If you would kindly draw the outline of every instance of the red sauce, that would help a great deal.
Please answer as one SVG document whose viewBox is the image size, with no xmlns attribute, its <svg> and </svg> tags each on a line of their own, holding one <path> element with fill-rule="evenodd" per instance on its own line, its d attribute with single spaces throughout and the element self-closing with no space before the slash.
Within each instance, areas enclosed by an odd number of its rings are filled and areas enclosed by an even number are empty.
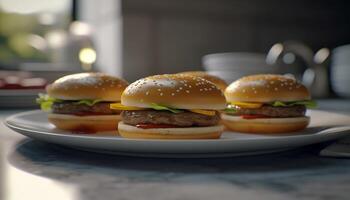
<svg viewBox="0 0 350 200">
<path fill-rule="evenodd" d="M 136 127 L 139 128 L 145 129 L 160 128 L 179 128 L 180 126 L 173 125 L 161 124 L 137 124 Z"/>
<path fill-rule="evenodd" d="M 271 118 L 269 116 L 263 115 L 242 115 L 240 116 L 244 119 L 251 119 L 266 118 Z"/>
</svg>

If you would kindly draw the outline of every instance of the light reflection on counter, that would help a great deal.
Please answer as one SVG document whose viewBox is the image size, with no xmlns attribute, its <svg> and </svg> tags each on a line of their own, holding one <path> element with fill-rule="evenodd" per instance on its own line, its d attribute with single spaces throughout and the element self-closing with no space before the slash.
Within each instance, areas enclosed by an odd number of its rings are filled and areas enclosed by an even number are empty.
<svg viewBox="0 0 350 200">
<path fill-rule="evenodd" d="M 8 162 L 6 162 L 6 153 L 2 151 L 5 145 L 2 141 L 0 144 L 0 176 L 3 184 L 0 188 L 0 195 L 0 199 L 9 200 L 35 199 L 36 200 L 75 200 L 79 199 L 79 189 L 74 185 L 66 183 L 63 183 L 38 176 L 21 170 L 14 167 L 9 164 L 3 164 Z"/>
<path fill-rule="evenodd" d="M 8 200 L 29 199 L 42 200 L 48 200 L 46 199 L 55 200 L 74 200 L 78 199 L 78 190 L 74 186 L 67 184 L 59 183 L 55 181 L 33 175 L 10 166 L 5 169 L 5 175 L 6 185 L 4 186 L 5 192 L 5 199 Z"/>
</svg>

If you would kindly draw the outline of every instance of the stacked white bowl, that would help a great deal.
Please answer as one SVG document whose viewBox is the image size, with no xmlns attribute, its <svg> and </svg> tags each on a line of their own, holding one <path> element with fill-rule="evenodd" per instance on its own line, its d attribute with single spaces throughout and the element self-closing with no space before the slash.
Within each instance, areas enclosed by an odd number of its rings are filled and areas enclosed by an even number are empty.
<svg viewBox="0 0 350 200">
<path fill-rule="evenodd" d="M 222 53 L 210 54 L 203 57 L 202 62 L 204 69 L 209 73 L 217 76 L 223 79 L 228 83 L 230 83 L 244 76 L 253 74 L 272 73 L 278 73 L 278 68 L 273 65 L 268 65 L 265 60 L 267 55 L 259 53 L 239 52 L 231 52 L 229 53 Z"/>
<path fill-rule="evenodd" d="M 345 46 L 340 46 L 334 49 L 332 53 L 331 75 L 331 80 L 333 89 L 336 94 L 342 97 L 350 97 L 350 45 L 343 45 Z"/>
</svg>

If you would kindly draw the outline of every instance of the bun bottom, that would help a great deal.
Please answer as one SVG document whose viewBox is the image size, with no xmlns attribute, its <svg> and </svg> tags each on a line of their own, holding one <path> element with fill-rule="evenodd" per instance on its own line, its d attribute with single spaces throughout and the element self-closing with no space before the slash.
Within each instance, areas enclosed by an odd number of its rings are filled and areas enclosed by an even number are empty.
<svg viewBox="0 0 350 200">
<path fill-rule="evenodd" d="M 118 129 L 120 136 L 127 138 L 150 139 L 216 139 L 220 138 L 222 132 L 224 128 L 222 125 L 213 126 L 207 127 L 199 127 L 177 128 L 159 128 L 143 129 L 130 125 L 128 125 L 122 122 L 119 122 Z"/>
<path fill-rule="evenodd" d="M 292 132 L 304 129 L 307 127 L 310 121 L 310 118 L 306 116 L 304 117 L 282 118 L 268 118 L 248 119 L 244 119 L 238 116 L 232 116 L 225 114 L 221 114 L 222 122 L 229 130 L 237 132 L 250 133 L 267 133 L 265 134 L 272 133 L 270 134 L 277 133 L 283 133 Z"/>
<path fill-rule="evenodd" d="M 121 118 L 120 115 L 96 115 L 80 116 L 65 114 L 59 114 L 51 113 L 49 114 L 48 115 L 48 120 L 53 124 L 59 129 L 65 130 L 82 133 L 93 133 L 107 131 L 115 131 L 119 122 Z"/>
</svg>

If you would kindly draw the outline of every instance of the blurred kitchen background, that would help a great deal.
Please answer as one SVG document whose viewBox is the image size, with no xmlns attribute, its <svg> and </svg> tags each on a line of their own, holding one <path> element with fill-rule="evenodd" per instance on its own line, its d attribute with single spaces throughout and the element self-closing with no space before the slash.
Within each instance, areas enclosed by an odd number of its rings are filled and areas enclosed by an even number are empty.
<svg viewBox="0 0 350 200">
<path fill-rule="evenodd" d="M 52 0 L 48 1 L 36 0 L 0 0 L 0 106 L 8 105 L 9 100 L 16 105 L 25 106 L 25 96 L 29 99 L 43 89 L 46 84 L 63 75 L 83 71 L 100 71 L 120 76 L 130 81 L 153 74 L 172 73 L 193 70 L 205 70 L 212 74 L 222 77 L 226 82 L 231 82 L 244 75 L 259 73 L 276 73 L 293 75 L 310 88 L 315 98 L 350 98 L 350 44 L 350 5 L 350 1 L 342 0 L 320 0 L 316 1 L 294 0 L 263 0 L 140 0 Z M 20 94 L 24 98 L 17 98 Z"/>
</svg>

